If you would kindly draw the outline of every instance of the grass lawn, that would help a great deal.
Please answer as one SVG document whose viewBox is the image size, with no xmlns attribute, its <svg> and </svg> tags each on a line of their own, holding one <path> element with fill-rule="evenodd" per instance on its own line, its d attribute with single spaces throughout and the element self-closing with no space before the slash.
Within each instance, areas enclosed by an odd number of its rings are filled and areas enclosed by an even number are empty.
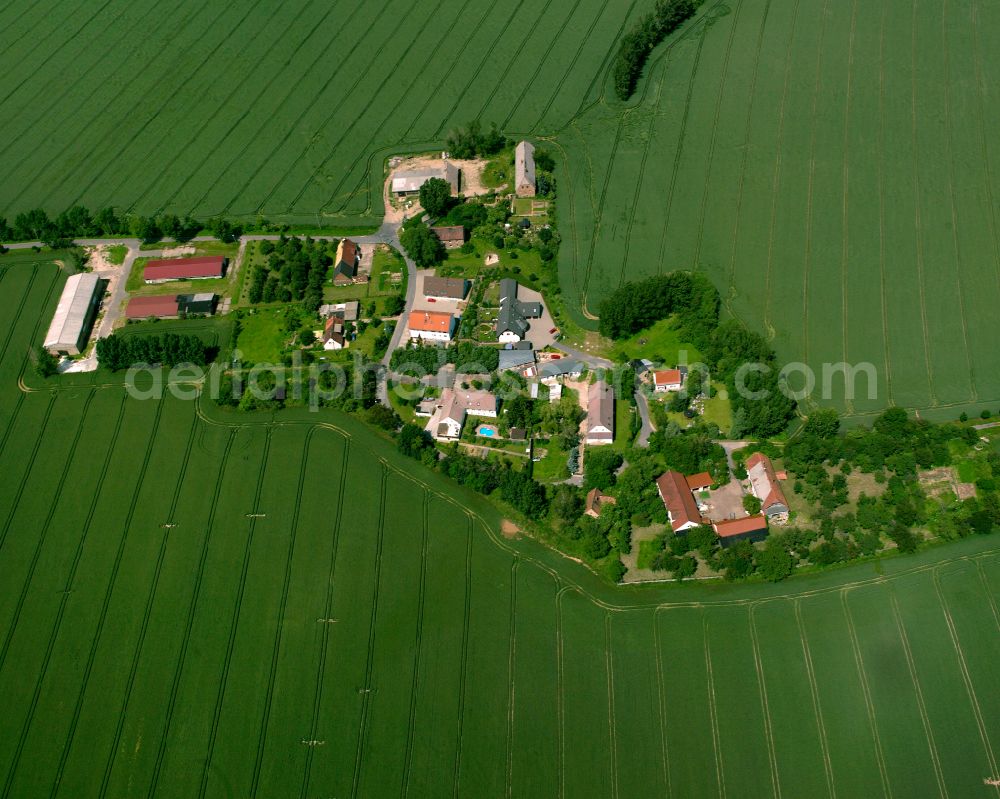
<svg viewBox="0 0 1000 799">
<path fill-rule="evenodd" d="M 653 561 L 656 556 L 664 550 L 664 537 L 659 535 L 654 538 L 640 541 L 637 558 L 637 567 L 640 569 L 650 569 Z"/>
<path fill-rule="evenodd" d="M 612 445 L 615 449 L 627 449 L 631 444 L 633 439 L 632 430 L 632 420 L 636 411 L 630 403 L 626 400 L 616 400 L 615 405 L 615 430 L 614 441 Z"/>
<path fill-rule="evenodd" d="M 701 360 L 701 355 L 693 345 L 681 341 L 676 330 L 672 329 L 673 320 L 667 319 L 659 322 L 627 339 L 607 344 L 609 356 L 616 360 L 646 359 L 671 367 L 684 363 L 691 364 Z"/>
<path fill-rule="evenodd" d="M 568 452 L 557 445 L 554 440 L 544 445 L 536 444 L 536 452 L 541 448 L 546 449 L 546 455 L 540 460 L 533 464 L 533 478 L 540 482 L 549 483 L 568 478 L 570 476 L 567 463 L 568 457 Z"/>
<path fill-rule="evenodd" d="M 513 179 L 514 171 L 514 162 L 513 150 L 505 150 L 486 163 L 481 175 L 481 181 L 484 186 L 495 189 L 505 184 L 510 184 Z"/>
<path fill-rule="evenodd" d="M 289 337 L 284 331 L 286 311 L 280 307 L 272 309 L 257 309 L 244 315 L 241 322 L 241 330 L 236 343 L 236 348 L 240 351 L 242 360 L 246 363 L 259 363 L 263 362 L 278 363 Z"/>
<path fill-rule="evenodd" d="M 128 249 L 126 245 L 112 245 L 107 247 L 106 253 L 108 262 L 114 265 L 122 265 L 127 255 Z"/>
</svg>

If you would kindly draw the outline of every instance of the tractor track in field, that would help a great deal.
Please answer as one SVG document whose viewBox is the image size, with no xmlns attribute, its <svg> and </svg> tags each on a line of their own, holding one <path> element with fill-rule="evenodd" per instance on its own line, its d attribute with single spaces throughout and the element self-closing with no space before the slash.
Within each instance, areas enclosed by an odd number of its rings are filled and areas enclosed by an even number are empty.
<svg viewBox="0 0 1000 799">
<path fill-rule="evenodd" d="M 849 319 L 848 314 L 848 266 L 850 237 L 849 216 L 849 197 L 850 191 L 849 170 L 849 147 L 851 96 L 853 86 L 858 0 L 853 0 L 851 8 L 851 24 L 849 36 L 847 74 L 844 104 L 844 117 L 842 147 L 843 154 L 842 173 L 842 201 L 841 212 L 842 226 L 840 271 L 841 309 L 841 344 L 844 362 L 848 362 Z M 852 413 L 854 409 L 853 400 L 847 397 L 845 404 L 848 413 Z"/>
<path fill-rule="evenodd" d="M 116 728 L 105 766 L 99 794 L 100 799 L 106 796 L 117 757 L 129 709 L 130 702 L 148 630 L 149 620 L 154 606 L 170 535 L 170 528 L 163 528 L 152 578 L 144 608 L 137 641 L 134 648 L 124 694 L 118 714 Z M 195 435 L 198 425 L 198 417 L 192 413 L 191 425 L 167 515 L 167 524 L 173 521 L 195 440 Z"/>
<path fill-rule="evenodd" d="M 973 682 L 948 602 L 943 593 L 940 578 L 940 569 L 934 569 L 932 578 L 937 598 L 942 610 L 951 642 L 957 658 L 970 705 L 974 713 L 980 739 L 988 759 L 991 774 L 1000 773 L 995 755 L 989 739 L 983 712 L 977 697 Z"/>
<path fill-rule="evenodd" d="M 801 602 L 796 598 L 793 602 L 795 618 L 803 654 L 803 659 L 810 688 L 814 715 L 816 721 L 824 767 L 824 772 L 830 799 L 836 799 L 836 792 L 829 743 L 822 712 L 822 703 L 820 699 L 811 651 L 806 630 L 801 614 Z"/>
<path fill-rule="evenodd" d="M 972 402 L 978 401 L 979 397 L 976 381 L 976 373 L 972 358 L 968 331 L 969 327 L 962 278 L 962 250 L 958 235 L 958 216 L 955 195 L 955 165 L 950 92 L 945 91 L 944 98 L 945 147 L 947 154 L 948 195 L 950 208 L 951 233 L 955 262 L 954 279 L 956 283 L 962 334 L 966 358 L 966 366 L 969 376 Z M 944 77 L 947 85 L 950 78 L 950 58 L 947 37 L 947 21 L 945 17 L 948 6 L 947 0 L 943 0 L 942 5 L 941 47 L 944 66 Z"/>
<path fill-rule="evenodd" d="M 781 791 L 778 764 L 774 740 L 773 724 L 770 712 L 764 671 L 755 623 L 754 614 L 758 605 L 754 604 L 747 609 L 749 634 L 751 645 L 751 651 L 753 658 L 764 727 L 765 739 L 768 756 L 772 788 L 775 799 L 781 799 Z"/>
<path fill-rule="evenodd" d="M 16 121 L 24 128 L 22 132 L 7 139 L 7 126 L 0 128 L 0 140 L 6 140 L 0 152 L 0 157 L 14 144 L 18 142 L 23 136 L 36 131 L 35 125 L 41 122 L 54 109 L 60 106 L 67 98 L 72 96 L 75 82 L 86 79 L 90 72 L 96 68 L 107 65 L 102 52 L 97 50 L 99 54 L 92 64 L 82 72 L 74 75 L 74 82 L 66 81 L 64 90 L 53 98 L 51 102 L 30 120 L 26 120 L 22 117 L 11 117 L 12 122 Z M 155 13 L 164 14 L 163 10 L 152 4 L 148 8 L 149 14 L 141 17 L 117 39 L 108 45 L 108 51 L 114 51 L 123 42 L 132 39 L 138 35 L 135 30 L 150 26 L 146 19 Z M 172 18 L 181 6 L 183 0 L 165 14 L 168 18 Z M 37 106 L 32 106 L 32 110 L 37 110 Z"/>
<path fill-rule="evenodd" d="M 984 589 L 984 592 L 989 602 L 992 615 L 996 624 L 997 630 L 1000 633 L 1000 611 L 995 600 L 987 577 L 983 569 L 982 563 L 982 559 L 976 559 L 975 563 L 980 581 Z"/>
<path fill-rule="evenodd" d="M 26 15 L 31 11 L 35 11 L 44 17 L 51 13 L 54 9 L 58 9 L 65 0 L 56 0 L 51 7 L 39 9 L 39 4 L 29 3 L 20 3 L 22 9 L 16 17 L 5 24 L 5 32 L 14 30 L 17 23 Z M 34 29 L 34 22 L 30 22 L 28 27 L 22 32 L 16 33 L 11 37 L 11 41 L 17 41 L 23 38 Z M 14 5 L 18 3 L 18 0 L 9 0 L 0 11 L 0 16 L 4 15 Z M 8 43 L 0 43 L 0 49 L 6 50 L 11 44 Z"/>
<path fill-rule="evenodd" d="M 421 66 L 413 70 L 413 76 L 403 93 L 405 99 L 411 90 L 428 67 L 436 54 L 436 48 L 428 48 L 427 56 Z M 342 208 L 356 196 L 363 184 L 370 184 L 371 160 L 352 190 L 345 198 Z M 343 175 L 331 193 L 331 198 L 319 208 L 319 213 L 323 214 L 337 198 L 353 170 L 349 170 Z M 332 158 L 334 153 L 340 146 L 359 119 L 360 115 L 353 120 L 348 130 L 344 132 L 330 151 L 327 157 L 317 170 L 318 173 Z M 464 0 L 462 7 L 457 15 L 438 40 L 438 46 L 449 37 L 468 5 L 469 0 Z M 399 109 L 398 106 L 391 106 L 389 112 L 376 127 L 381 130 Z M 419 38 L 429 21 L 437 15 L 443 0 L 439 0 L 438 5 L 424 24 L 416 38 Z M 405 53 L 393 69 L 394 74 L 405 57 Z M 369 185 L 368 207 L 371 206 L 371 194 Z"/>
<path fill-rule="evenodd" d="M 802 281 L 802 302 L 803 306 L 802 325 L 802 335 L 803 359 L 808 361 L 809 355 L 809 271 L 812 255 L 813 217 L 813 201 L 816 165 L 816 145 L 818 122 L 818 107 L 822 74 L 823 54 L 827 25 L 829 0 L 824 0 L 820 28 L 816 50 L 816 75 L 813 88 L 810 127 L 809 162 L 807 190 L 805 206 L 805 219 L 806 229 Z"/>
<path fill-rule="evenodd" d="M 0 100 L 1 107 L 33 77 L 43 70 L 46 64 L 57 54 L 62 53 L 62 48 L 68 42 L 77 40 L 84 29 L 111 4 L 112 0 L 104 0 L 103 4 L 96 9 L 85 22 L 75 29 L 62 43 L 52 47 L 48 50 L 50 54 L 39 64 L 29 71 L 23 79 L 11 88 L 7 92 Z M 39 40 L 27 35 L 22 38 L 29 42 L 30 52 L 42 52 L 45 48 L 45 43 L 54 33 L 63 31 L 62 26 L 49 26 L 49 33 Z M 89 3 L 85 0 L 67 17 L 62 18 L 67 19 Z"/>
<path fill-rule="evenodd" d="M 423 494 L 421 517 L 422 534 L 417 604 L 417 619 L 415 632 L 414 649 L 406 741 L 404 752 L 400 791 L 400 796 L 405 798 L 409 791 L 409 779 L 412 760 L 412 752 L 422 649 L 422 634 L 425 598 L 428 539 L 428 506 L 431 495 L 425 490 Z"/>
<path fill-rule="evenodd" d="M 174 671 L 161 733 L 147 796 L 152 799 L 158 788 L 160 775 L 169 740 L 169 736 L 179 688 L 185 666 L 187 653 L 199 599 L 220 496 L 233 444 L 239 431 L 239 427 L 231 427 L 221 458 L 209 510 L 192 596 L 188 609 L 181 645 Z"/>
<path fill-rule="evenodd" d="M 71 467 L 76 456 L 76 450 L 85 427 L 88 413 L 96 392 L 92 389 L 85 399 L 78 424 L 72 440 L 48 510 L 38 533 L 33 554 L 11 619 L 7 626 L 0 650 L 0 673 L 3 670 L 13 637 L 17 629 L 22 609 L 27 598 L 32 580 L 54 516 L 59 505 L 63 490 L 69 480 Z M 7 527 L 6 525 L 0 540 L 6 537 Z M 9 785 L 4 787 L 3 796 L 7 793 Z M 13 513 L 8 518 L 8 526 Z M 32 469 L 29 463 L 28 472 Z"/>
<path fill-rule="evenodd" d="M 198 797 L 204 797 L 206 793 L 214 755 L 214 750 L 222 714 L 229 673 L 244 598 L 252 551 L 260 510 L 260 503 L 274 428 L 266 428 L 260 467 L 253 498 L 238 587 L 233 607 L 226 652 L 221 673 L 219 677 L 217 694 L 204 764 L 200 778 Z"/>
<path fill-rule="evenodd" d="M 743 8 L 743 0 L 737 0 L 730 24 L 730 33 L 723 60 L 711 136 L 709 142 L 705 173 L 704 188 L 699 206 L 699 219 L 694 253 L 692 259 L 692 268 L 699 271 L 700 256 L 707 213 L 708 199 L 715 149 L 718 137 L 719 120 L 729 74 L 732 49 L 739 23 L 740 15 Z"/>
<path fill-rule="evenodd" d="M 509 613 L 508 685 L 508 709 L 506 723 L 504 796 L 508 799 L 512 799 L 513 741 L 514 727 L 515 689 L 516 643 L 517 571 L 521 560 L 516 556 L 511 561 L 511 591 Z"/>
<path fill-rule="evenodd" d="M 0 554 L 1 554 L 14 517 L 16 513 L 42 443 L 56 398 L 55 395 L 50 395 L 49 402 L 44 416 L 38 430 L 38 434 L 31 452 L 25 461 L 26 465 L 24 472 L 14 496 L 12 504 L 0 534 Z"/>
<path fill-rule="evenodd" d="M 839 591 L 841 601 L 842 611 L 846 621 L 856 666 L 856 671 L 866 707 L 869 729 L 874 745 L 874 750 L 882 784 L 883 795 L 888 798 L 892 797 L 891 785 L 888 776 L 888 770 L 878 730 L 878 724 L 867 676 L 867 671 L 853 619 L 847 600 L 848 589 L 844 588 Z"/>
<path fill-rule="evenodd" d="M 338 430 L 344 441 L 344 449 L 341 459 L 340 478 L 338 484 L 338 503 L 334 518 L 330 561 L 327 574 L 327 587 L 324 605 L 324 618 L 329 618 L 333 610 L 335 578 L 343 514 L 343 507 L 345 503 L 348 468 L 350 457 L 350 436 L 346 431 Z M 314 683 L 314 696 L 312 714 L 310 721 L 310 740 L 316 739 L 322 702 L 325 679 L 326 662 L 330 636 L 329 625 L 324 623 L 319 650 L 316 677 Z M 308 789 L 311 773 L 313 754 L 313 747 L 307 748 L 300 793 L 303 797 Z"/>
<path fill-rule="evenodd" d="M 748 97 L 742 160 L 737 183 L 737 199 L 733 219 L 732 245 L 728 275 L 728 295 L 733 298 L 737 294 L 735 286 L 738 244 L 747 168 L 749 164 L 753 125 L 753 113 L 755 105 L 757 84 L 765 31 L 771 8 L 771 0 L 766 0 L 761 18 L 754 58 Z M 701 228 L 702 237 L 705 229 Z"/>
<path fill-rule="evenodd" d="M 562 625 L 562 601 L 565 591 L 561 590 L 556 593 L 555 607 L 556 615 L 555 635 L 557 644 L 556 651 L 557 681 L 556 685 L 557 715 L 557 749 L 558 753 L 557 794 L 560 798 L 565 797 L 565 772 L 566 768 L 565 747 L 565 708 L 564 651 Z"/>
<path fill-rule="evenodd" d="M 669 762 L 669 749 L 667 733 L 667 705 L 662 654 L 662 643 L 660 635 L 658 620 L 659 609 L 654 609 L 651 615 L 653 632 L 652 636 L 655 660 L 657 688 L 657 706 L 659 725 L 661 763 L 666 795 L 670 799 L 673 795 Z"/>
<path fill-rule="evenodd" d="M 915 664 L 907 635 L 899 612 L 898 603 L 894 587 L 890 586 L 889 592 L 890 606 L 909 674 L 915 694 L 916 702 L 940 794 L 943 799 L 947 799 L 948 793 L 928 713 L 918 678 Z"/>
<path fill-rule="evenodd" d="M 775 161 L 771 188 L 772 194 L 771 209 L 768 232 L 768 251 L 764 283 L 765 287 L 763 319 L 764 327 L 769 331 L 773 330 L 771 315 L 771 293 L 775 231 L 777 216 L 777 206 L 782 170 L 782 148 L 784 144 L 784 135 L 787 105 L 790 82 L 792 59 L 791 55 L 798 19 L 800 4 L 799 0 L 795 0 L 786 48 L 783 88 L 778 120 L 778 131 L 775 147 Z"/>
<path fill-rule="evenodd" d="M 880 305 L 882 313 L 883 350 L 888 406 L 895 406 L 892 390 L 892 369 L 887 296 L 886 256 L 885 207 L 885 182 L 883 166 L 883 156 L 885 149 L 885 32 L 888 0 L 883 0 L 880 22 L 879 51 L 879 127 L 877 141 L 878 164 L 877 171 L 877 180 L 879 200 L 879 245 Z"/>
<path fill-rule="evenodd" d="M 379 598 L 386 509 L 387 486 L 389 470 L 381 463 L 380 495 L 374 572 L 372 594 L 372 607 L 369 620 L 365 677 L 362 688 L 363 694 L 361 705 L 358 734 L 353 772 L 351 797 L 358 797 L 361 784 L 365 746 L 367 742 L 368 726 L 371 707 L 371 685 L 374 668 L 374 661 L 377 633 L 376 634 L 379 606 Z"/>
<path fill-rule="evenodd" d="M 306 35 L 288 56 L 283 67 L 273 71 L 270 78 L 264 83 L 254 98 L 243 103 L 244 110 L 199 163 L 188 171 L 188 176 L 172 194 L 164 198 L 162 203 L 155 209 L 154 215 L 162 214 L 169 201 L 179 193 L 194 175 L 202 175 L 205 166 L 219 150 L 233 130 L 256 108 L 258 103 L 278 78 L 291 63 L 308 40 Z M 270 45 L 258 58 L 258 63 L 264 63 L 279 43 L 283 43 L 299 20 L 311 6 L 305 2 L 298 12 L 286 25 L 284 31 L 270 35 Z M 156 175 L 144 180 L 146 189 L 132 200 L 131 207 L 139 205 L 170 171 L 174 166 L 174 159 L 170 158 Z M 184 153 L 218 117 L 209 114 L 193 133 L 189 135 L 183 145 L 177 149 L 177 153 Z M 245 87 L 238 81 L 224 99 L 218 100 L 216 104 L 220 111 L 225 109 L 240 89 Z M 171 135 L 175 130 L 167 129 L 149 149 L 148 153 L 156 153 L 164 143 L 172 140 Z M 120 189 L 135 179 L 130 173 L 123 176 L 118 185 L 111 190 L 111 196 L 117 196 Z M 320 28 L 337 5 L 329 4 L 326 12 L 315 23 L 314 32 Z M 266 30 L 282 8 L 282 4 L 276 4 L 270 16 L 263 25 Z M 298 80 L 288 80 L 288 85 L 295 88 L 298 84 Z M 145 164 L 146 160 L 138 157 L 138 163 Z"/>
<path fill-rule="evenodd" d="M 928 382 L 929 393 L 932 407 L 937 407 L 940 401 L 934 386 L 934 373 L 930 353 L 930 334 L 926 306 L 924 271 L 924 255 L 921 218 L 921 203 L 919 194 L 920 184 L 916 102 L 917 94 L 917 51 L 916 0 L 914 0 L 911 21 L 911 121 L 912 167 L 914 183 L 913 202 L 914 200 L 917 285 L 919 292 L 925 366 Z"/>
<path fill-rule="evenodd" d="M 315 433 L 321 428 L 313 427 L 307 431 L 303 444 L 303 449 L 290 524 L 290 533 L 275 633 L 258 738 L 257 748 L 248 796 L 254 797 L 258 794 L 262 764 L 267 742 L 267 735 L 283 637 L 288 596 L 290 590 L 295 548 L 297 538 L 301 506 L 306 478 L 309 455 Z"/>
<path fill-rule="evenodd" d="M 460 795 L 461 761 L 463 743 L 464 721 L 467 687 L 468 648 L 471 612 L 472 578 L 473 532 L 473 515 L 466 510 L 467 523 L 466 538 L 465 589 L 464 594 L 463 627 L 460 674 L 458 694 L 459 698 L 457 739 L 456 744 L 456 751 L 453 774 L 453 799 L 457 799 Z"/>
<path fill-rule="evenodd" d="M 670 181 L 667 191 L 666 202 L 657 259 L 657 274 L 662 274 L 667 242 L 667 234 L 672 211 L 677 181 L 685 143 L 687 139 L 687 126 L 690 116 L 691 104 L 694 94 L 694 88 L 697 77 L 707 31 L 706 29 L 699 38 L 697 47 L 695 52 L 685 100 L 680 122 L 678 136 L 671 173 Z"/>
<path fill-rule="evenodd" d="M 118 106 L 124 93 L 134 86 L 135 79 L 123 84 L 111 100 L 92 113 L 84 124 L 84 128 L 90 128 L 96 121 L 106 114 L 112 105 Z M 42 175 L 57 161 L 64 155 L 67 149 L 80 143 L 78 139 L 69 141 L 51 155 L 49 159 L 25 181 L 25 188 L 37 183 Z M 193 9 L 184 19 L 177 21 L 176 25 L 178 29 L 186 28 L 193 18 L 209 6 L 201 5 Z M 176 69 L 178 63 L 183 61 L 183 55 L 179 55 L 162 72 L 158 73 L 156 80 L 161 81 L 166 73 L 172 69 Z M 90 100 L 106 85 L 98 83 L 87 97 L 82 100 L 83 107 L 91 107 Z M 8 207 L 18 207 L 20 198 L 24 194 L 23 190 L 8 202 Z M 225 7 L 206 27 L 210 28 L 216 24 L 219 18 L 229 7 Z M 147 65 L 146 75 L 153 62 L 152 58 Z M 88 162 L 92 163 L 95 156 L 91 153 Z"/>
<path fill-rule="evenodd" d="M 706 684 L 709 710 L 709 715 L 712 733 L 713 750 L 717 784 L 720 799 L 726 799 L 725 773 L 722 758 L 721 741 L 718 723 L 718 707 L 715 693 L 711 654 L 709 642 L 708 616 L 703 608 L 701 612 L 702 622 L 702 639 L 705 663 Z"/>
<path fill-rule="evenodd" d="M 313 95 L 309 103 L 303 105 L 302 110 L 288 128 L 290 132 L 295 131 L 301 122 L 312 109 L 340 73 L 341 68 L 349 61 L 345 59 L 336 67 L 327 80 Z M 246 190 L 265 166 L 272 162 L 277 151 L 284 143 L 286 139 L 282 139 L 273 146 L 267 156 L 261 159 L 258 166 L 247 178 L 224 207 L 229 208 Z M 258 138 L 271 122 L 270 117 L 258 128 L 256 132 L 229 161 L 222 171 L 224 173 L 229 170 L 242 159 L 248 149 L 257 142 Z M 346 18 L 342 30 L 348 28 L 357 13 L 364 7 L 364 3 L 357 3 Z M 209 186 L 194 204 L 191 209 L 198 209 L 215 186 Z M 275 113 L 280 113 L 282 107 L 293 92 L 288 92 L 276 108 Z M 384 14 L 391 0 L 386 0 L 378 14 Z M 177 196 L 180 190 L 179 188 L 170 199 Z M 263 209 L 263 202 L 258 205 L 258 209 Z M 317 58 L 312 65 L 319 63 Z M 181 187 L 186 186 L 187 180 Z"/>
<path fill-rule="evenodd" d="M 350 125 L 342 133 L 336 144 L 329 148 L 328 153 L 312 171 L 301 187 L 286 207 L 288 213 L 311 186 L 347 135 L 353 129 L 362 114 L 354 115 Z M 257 206 L 258 213 L 262 210 L 284 184 L 286 179 L 311 153 L 311 146 L 303 148 Z M 437 0 L 437 4 L 421 25 L 420 29 L 397 59 L 389 73 L 393 74 L 412 49 L 430 21 L 444 0 Z M 395 28 L 383 39 L 381 44 L 370 59 L 369 64 L 377 63 L 387 44 L 393 40 L 401 27 L 409 18 L 401 14 Z M 342 96 L 346 104 L 368 73 L 359 71 L 359 75 Z M 375 99 L 387 84 L 384 80 L 371 97 L 366 99 L 367 107 L 373 107 Z M 339 111 L 327 115 L 323 125 L 324 129 Z"/>
<path fill-rule="evenodd" d="M 994 247 L 994 269 L 996 281 L 1000 285 L 1000 236 L 998 236 L 997 223 L 995 210 L 997 206 L 994 198 L 993 185 L 993 171 L 990 158 L 986 132 L 985 107 L 986 82 L 983 76 L 982 55 L 979 34 L 979 0 L 974 0 L 971 9 L 971 26 L 973 45 L 973 58 L 975 66 L 975 73 L 978 123 L 977 128 L 979 133 L 981 152 L 986 175 L 985 183 L 990 231 Z"/>
<path fill-rule="evenodd" d="M 618 747 L 616 731 L 617 727 L 615 711 L 614 671 L 611 628 L 611 614 L 605 611 L 604 615 L 605 641 L 605 661 L 608 701 L 609 741 L 611 793 L 613 799 L 618 799 L 619 795 L 618 784 L 619 780 L 618 773 Z"/>
<path fill-rule="evenodd" d="M 157 403 L 154 419 L 151 425 L 143 460 L 138 472 L 116 553 L 95 631 L 92 637 L 83 677 L 76 699 L 69 729 L 61 752 L 59 765 L 50 793 L 50 799 L 54 799 L 59 792 L 67 761 L 74 742 L 77 727 L 89 685 L 89 681 L 93 668 L 124 553 L 132 520 L 138 505 L 138 499 L 144 484 L 147 470 L 156 441 L 157 432 L 162 416 L 163 403 Z"/>
<path fill-rule="evenodd" d="M 125 412 L 125 395 L 123 394 L 117 421 L 110 437 L 107 453 L 101 467 L 99 479 L 83 524 L 81 536 L 78 542 L 66 581 L 67 588 L 62 594 L 39 673 L 36 685 L 14 757 L 9 768 L 8 777 L 3 790 L 2 797 L 8 796 L 13 784 L 27 737 L 34 719 L 34 715 L 68 603 L 70 596 L 69 591 L 75 579 L 76 573 L 83 555 L 93 518 L 96 512 L 120 433 Z"/>
</svg>

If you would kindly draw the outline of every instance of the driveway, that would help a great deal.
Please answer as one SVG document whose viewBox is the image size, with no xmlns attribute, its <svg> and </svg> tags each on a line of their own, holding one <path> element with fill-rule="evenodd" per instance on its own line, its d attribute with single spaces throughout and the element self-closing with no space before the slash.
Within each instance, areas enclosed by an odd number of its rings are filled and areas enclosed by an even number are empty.
<svg viewBox="0 0 1000 799">
<path fill-rule="evenodd" d="M 556 349 L 580 361 L 591 368 L 600 368 L 609 369 L 615 366 L 613 362 L 607 359 L 593 355 L 558 342 L 551 345 Z"/>
<path fill-rule="evenodd" d="M 634 394 L 635 401 L 639 414 L 641 422 L 640 430 L 636 442 L 637 447 L 644 447 L 648 446 L 649 437 L 656 429 L 651 420 L 649 410 L 648 399 L 641 389 L 637 389 Z"/>
</svg>

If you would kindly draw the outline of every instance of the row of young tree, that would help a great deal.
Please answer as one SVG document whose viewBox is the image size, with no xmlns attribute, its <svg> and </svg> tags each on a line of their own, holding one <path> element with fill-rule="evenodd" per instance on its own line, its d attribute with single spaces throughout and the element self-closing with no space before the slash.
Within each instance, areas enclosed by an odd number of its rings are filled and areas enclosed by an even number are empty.
<svg viewBox="0 0 1000 799">
<path fill-rule="evenodd" d="M 290 238 L 282 236 L 277 242 L 261 241 L 258 251 L 267 258 L 266 263 L 255 265 L 251 273 L 248 298 L 251 303 L 264 303 L 301 301 L 308 313 L 316 313 L 323 300 L 323 288 L 329 269 L 333 262 L 332 252 L 335 246 L 324 240 Z"/>
<path fill-rule="evenodd" d="M 90 238 L 134 237 L 148 243 L 170 238 L 179 241 L 188 241 L 204 231 L 225 242 L 233 242 L 242 235 L 242 227 L 237 223 L 218 217 L 205 221 L 194 220 L 189 216 L 181 217 L 171 214 L 149 216 L 119 213 L 114 207 L 106 207 L 93 212 L 82 206 L 73 206 L 52 219 L 44 209 L 38 208 L 18 214 L 10 224 L 5 218 L 0 218 L 0 241 L 39 241 L 54 248 L 69 247 L 73 239 Z"/>
<path fill-rule="evenodd" d="M 115 371 L 125 370 L 135 365 L 157 365 L 172 367 L 182 364 L 189 364 L 201 366 L 207 365 L 214 358 L 215 352 L 195 335 L 169 333 L 149 335 L 125 335 L 115 333 L 97 341 L 96 348 L 97 357 L 102 367 Z"/>
<path fill-rule="evenodd" d="M 497 370 L 499 363 L 499 349 L 491 346 L 479 345 L 469 342 L 460 342 L 445 348 L 428 346 L 401 348 L 394 351 L 390 359 L 390 369 L 399 370 L 409 366 L 417 366 L 426 374 L 436 374 L 445 364 L 452 364 L 465 373 L 491 373 Z"/>
<path fill-rule="evenodd" d="M 648 58 L 653 49 L 684 22 L 692 16 L 701 3 L 701 0 L 658 0 L 653 11 L 646 14 L 623 37 L 614 63 L 613 76 L 615 90 L 619 99 L 626 100 L 633 94 L 639 77 Z"/>
</svg>

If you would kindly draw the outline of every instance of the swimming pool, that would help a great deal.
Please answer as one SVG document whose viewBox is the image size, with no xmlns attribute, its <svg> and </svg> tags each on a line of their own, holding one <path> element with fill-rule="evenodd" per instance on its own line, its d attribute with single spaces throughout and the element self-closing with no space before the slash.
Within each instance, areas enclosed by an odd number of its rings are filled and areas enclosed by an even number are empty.
<svg viewBox="0 0 1000 799">
<path fill-rule="evenodd" d="M 493 437 L 498 434 L 498 430 L 491 426 L 482 425 L 476 431 L 478 436 L 485 437 Z"/>
</svg>

